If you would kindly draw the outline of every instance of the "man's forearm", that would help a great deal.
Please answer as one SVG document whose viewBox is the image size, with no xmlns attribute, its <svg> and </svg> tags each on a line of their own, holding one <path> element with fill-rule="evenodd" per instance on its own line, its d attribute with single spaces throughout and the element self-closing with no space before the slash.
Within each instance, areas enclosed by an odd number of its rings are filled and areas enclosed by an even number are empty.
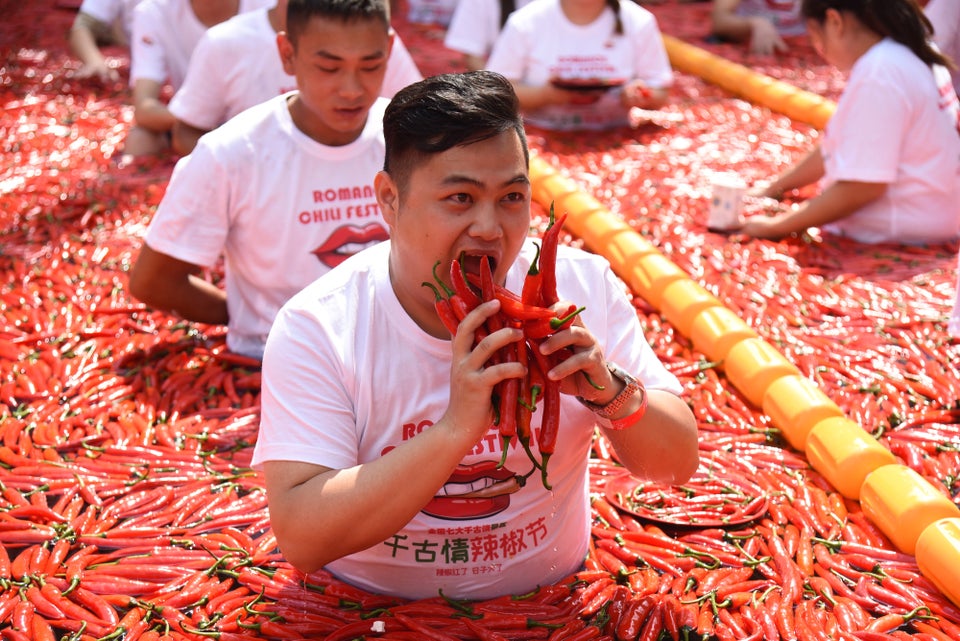
<svg viewBox="0 0 960 641">
<path fill-rule="evenodd" d="M 636 424 L 624 430 L 606 430 L 604 433 L 610 441 L 624 465 L 641 478 L 672 484 L 685 482 L 696 471 L 698 464 L 698 443 L 695 417 L 683 399 L 669 392 L 658 390 L 647 390 L 648 402 L 646 413 Z"/>
</svg>

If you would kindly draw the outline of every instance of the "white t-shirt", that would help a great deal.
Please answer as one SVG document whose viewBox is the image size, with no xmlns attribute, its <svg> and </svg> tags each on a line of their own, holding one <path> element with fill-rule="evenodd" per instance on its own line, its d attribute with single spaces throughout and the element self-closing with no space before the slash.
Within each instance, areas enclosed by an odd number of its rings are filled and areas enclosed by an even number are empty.
<svg viewBox="0 0 960 641">
<path fill-rule="evenodd" d="M 803 35 L 806 31 L 805 23 L 801 13 L 802 0 L 741 0 L 735 11 L 737 15 L 745 17 L 763 17 L 769 20 L 775 27 L 780 35 L 787 36 Z"/>
<path fill-rule="evenodd" d="M 189 0 L 145 0 L 134 10 L 133 35 L 131 42 L 131 66 L 130 83 L 132 87 L 138 79 L 154 80 L 159 83 L 169 82 L 175 91 L 180 87 L 185 77 L 190 57 L 199 40 L 208 27 L 200 22 L 193 11 Z M 239 13 L 272 6 L 276 0 L 239 0 Z"/>
<path fill-rule="evenodd" d="M 910 244 L 948 241 L 960 235 L 960 140 L 955 129 L 957 109 L 955 95 L 951 105 L 941 104 L 941 93 L 932 70 L 904 46 L 885 38 L 869 50 L 854 64 L 833 116 L 827 124 L 821 146 L 825 169 L 823 187 L 839 181 L 885 182 L 889 187 L 884 195 L 851 215 L 825 226 L 827 230 L 849 236 L 862 242 L 894 242 Z"/>
<path fill-rule="evenodd" d="M 297 291 L 358 250 L 389 237 L 373 192 L 373 177 L 382 167 L 384 156 L 382 117 L 387 101 L 381 97 L 371 109 L 365 129 L 355 142 L 337 147 L 323 145 L 308 137 L 293 124 L 284 94 L 253 107 L 202 137 L 193 152 L 178 161 L 163 199 L 148 230 L 145 241 L 152 249 L 196 265 L 213 265 L 223 253 L 229 318 L 227 345 L 232 351 L 259 357 L 276 312 Z"/>
<path fill-rule="evenodd" d="M 207 30 L 193 52 L 183 84 L 170 101 L 169 109 L 177 119 L 200 129 L 211 130 L 247 108 L 279 95 L 296 89 L 296 79 L 285 72 L 277 48 L 277 35 L 270 24 L 266 8 L 238 15 Z M 381 95 L 389 98 L 402 87 L 422 79 L 421 75 L 400 37 L 396 36 L 387 68 Z"/>
<path fill-rule="evenodd" d="M 512 81 L 533 86 L 544 86 L 552 78 L 640 79 L 652 88 L 665 88 L 673 83 L 673 74 L 655 17 L 651 12 L 632 2 L 620 2 L 620 12 L 624 34 L 616 36 L 614 12 L 608 6 L 596 21 L 588 25 L 575 25 L 564 15 L 559 0 L 534 0 L 530 4 L 512 13 L 494 46 L 486 67 L 500 73 Z M 621 104 L 619 92 L 611 89 L 594 103 L 586 105 L 551 105 L 524 114 L 528 123 L 552 130 L 601 129 L 625 125 L 629 122 L 627 109 Z"/>
<path fill-rule="evenodd" d="M 931 0 L 925 8 L 925 12 L 934 28 L 933 40 L 941 51 L 952 58 L 959 68 L 952 71 L 952 82 L 955 92 L 960 93 L 960 0 Z"/>
<path fill-rule="evenodd" d="M 80 7 L 79 11 L 88 15 L 105 24 L 112 25 L 118 22 L 129 43 L 132 41 L 133 23 L 133 15 L 135 7 L 144 0 L 83 0 Z"/>
<path fill-rule="evenodd" d="M 449 402 L 451 342 L 429 336 L 407 315 L 394 293 L 388 274 L 389 241 L 358 254 L 299 293 L 280 312 L 269 336 L 264 359 L 261 426 L 252 461 L 292 460 L 341 469 L 374 460 L 440 419 Z M 439 589 L 448 597 L 485 599 L 499 595 L 523 593 L 558 580 L 580 567 L 587 551 L 590 521 L 587 465 L 595 416 L 571 396 L 564 395 L 556 449 L 547 468 L 552 491 L 545 490 L 537 470 L 518 491 L 479 499 L 450 499 L 458 484 L 492 482 L 526 474 L 533 468 L 522 447 L 511 445 L 504 468 L 495 469 L 502 453 L 500 437 L 493 426 L 454 474 L 442 493 L 395 535 L 370 548 L 330 563 L 327 568 L 342 579 L 374 592 L 413 598 L 437 597 Z M 636 311 L 604 258 L 562 245 L 558 251 L 557 268 L 560 298 L 587 306 L 582 318 L 603 347 L 606 358 L 633 372 L 650 388 L 681 394 L 682 387 L 657 358 L 643 336 Z M 536 249 L 530 240 L 509 273 L 505 286 L 518 292 Z M 531 423 L 535 431 L 541 416 L 540 406 Z"/>
<path fill-rule="evenodd" d="M 455 10 L 460 0 L 408 0 L 408 20 L 413 23 L 428 24 L 436 24 L 442 26 L 448 25 Z M 476 0 L 464 0 L 465 3 L 470 2 L 474 2 Z"/>
<path fill-rule="evenodd" d="M 954 304 L 947 328 L 949 335 L 955 338 L 960 338 L 960 255 L 958 255 L 958 278 Z"/>
<path fill-rule="evenodd" d="M 502 19 L 499 0 L 466 0 L 457 4 L 443 42 L 446 48 L 469 55 L 484 57 L 488 56 L 500 32 Z M 515 10 L 529 4 L 532 0 L 515 0 Z"/>
</svg>

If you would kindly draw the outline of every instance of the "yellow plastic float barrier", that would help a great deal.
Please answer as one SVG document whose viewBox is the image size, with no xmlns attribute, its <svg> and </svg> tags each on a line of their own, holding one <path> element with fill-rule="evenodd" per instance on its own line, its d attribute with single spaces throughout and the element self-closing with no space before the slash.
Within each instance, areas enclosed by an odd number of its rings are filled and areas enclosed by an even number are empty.
<svg viewBox="0 0 960 641">
<path fill-rule="evenodd" d="M 618 216 L 610 212 L 602 203 L 583 191 L 571 180 L 560 175 L 545 161 L 534 154 L 530 160 L 530 178 L 533 197 L 545 208 L 552 204 L 556 216 L 567 214 L 564 228 L 585 242 L 586 247 L 604 256 L 610 263 L 613 269 L 633 291 L 647 299 L 650 304 L 656 306 L 660 288 L 681 277 L 687 277 L 686 273 L 671 262 L 650 242 L 645 239 Z M 640 266 L 641 261 L 650 256 L 656 257 Z"/>
<path fill-rule="evenodd" d="M 660 309 L 663 291 L 672 283 L 689 278 L 687 274 L 660 252 L 641 255 L 633 264 L 628 266 L 625 275 L 625 279 L 634 291 L 639 294 L 653 306 Z"/>
<path fill-rule="evenodd" d="M 663 35 L 663 41 L 672 66 L 676 70 L 699 77 L 755 104 L 767 107 L 798 121 L 823 129 L 835 110 L 835 103 L 817 94 L 800 89 L 790 84 L 757 72 L 745 66 L 728 60 L 671 36 Z"/>
<path fill-rule="evenodd" d="M 851 499 L 858 499 L 867 476 L 882 467 L 897 463 L 895 456 L 855 422 L 845 417 L 831 417 L 818 422 L 810 431 L 806 439 L 806 457 L 811 466 L 819 472 L 844 496 Z"/>
<path fill-rule="evenodd" d="M 788 375 L 775 380 L 769 385 L 762 402 L 762 411 L 770 417 L 773 425 L 780 430 L 791 446 L 800 451 L 805 451 L 807 436 L 816 424 L 827 418 L 844 418 L 844 411 L 820 390 L 814 382 L 802 375 Z"/>
<path fill-rule="evenodd" d="M 711 307 L 705 309 L 696 315 L 691 324 L 689 336 L 695 348 L 704 354 L 710 361 L 724 361 L 731 347 L 743 340 L 751 338 L 759 338 L 758 334 L 743 320 L 727 307 Z"/>
<path fill-rule="evenodd" d="M 723 361 L 723 368 L 728 379 L 755 407 L 760 407 L 769 386 L 778 379 L 784 376 L 801 374 L 798 368 L 771 345 L 761 338 L 757 337 L 739 341 L 731 347 Z"/>
<path fill-rule="evenodd" d="M 665 287 L 662 292 L 661 299 L 661 313 L 683 336 L 689 336 L 694 321 L 701 311 L 708 308 L 723 306 L 720 301 L 697 282 L 688 278 L 676 280 Z"/>
<path fill-rule="evenodd" d="M 865 514 L 894 544 L 900 551 L 914 555 L 919 537 L 925 529 L 941 519 L 960 517 L 960 509 L 942 492 L 918 473 L 905 465 L 894 464 L 881 467 L 867 475 L 860 492 L 860 503 Z"/>
<path fill-rule="evenodd" d="M 923 576 L 927 578 L 946 596 L 956 605 L 960 607 L 960 518 L 946 518 L 937 521 L 925 528 L 917 539 L 915 553 L 917 564 Z"/>
</svg>

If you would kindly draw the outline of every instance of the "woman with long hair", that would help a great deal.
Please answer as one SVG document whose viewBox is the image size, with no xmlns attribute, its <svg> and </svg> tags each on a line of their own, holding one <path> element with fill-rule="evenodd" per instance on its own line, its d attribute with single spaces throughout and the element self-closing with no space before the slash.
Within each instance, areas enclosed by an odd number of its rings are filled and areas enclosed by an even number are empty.
<svg viewBox="0 0 960 641">
<path fill-rule="evenodd" d="M 793 210 L 772 216 L 748 217 L 739 232 L 755 237 L 778 238 L 816 226 L 867 243 L 888 242 L 919 244 L 950 241 L 960 236 L 960 138 L 956 130 L 960 108 L 947 71 L 955 64 L 931 43 L 932 26 L 914 0 L 804 0 L 802 10 L 812 44 L 825 60 L 847 75 L 846 85 L 817 148 L 769 184 L 759 195 L 773 197 L 820 180 L 820 193 Z"/>
</svg>

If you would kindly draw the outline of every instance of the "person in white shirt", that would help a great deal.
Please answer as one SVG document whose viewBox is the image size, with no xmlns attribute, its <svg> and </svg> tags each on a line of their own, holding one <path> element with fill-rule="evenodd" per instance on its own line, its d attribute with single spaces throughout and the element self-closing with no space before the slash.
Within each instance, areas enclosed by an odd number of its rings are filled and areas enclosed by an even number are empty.
<svg viewBox="0 0 960 641">
<path fill-rule="evenodd" d="M 820 180 L 820 192 L 796 208 L 773 216 L 757 215 L 746 218 L 740 232 L 753 237 L 778 238 L 816 226 L 867 243 L 892 242 L 910 244 L 940 243 L 955 240 L 960 232 L 960 138 L 956 131 L 960 107 L 946 68 L 954 63 L 930 44 L 930 24 L 913 0 L 804 0 L 803 10 L 813 45 L 827 61 L 849 76 L 819 146 L 757 193 L 773 197 Z"/>
<path fill-rule="evenodd" d="M 144 0 L 134 11 L 130 80 L 133 95 L 134 123 L 124 144 L 124 153 L 133 156 L 154 154 L 167 149 L 174 119 L 162 95 L 166 87 L 175 92 L 182 84 L 192 52 L 207 29 L 238 14 L 272 5 L 276 0 Z"/>
<path fill-rule="evenodd" d="M 458 0 L 407 0 L 408 9 L 407 20 L 412 23 L 437 25 L 445 28 L 449 23 L 457 5 L 462 3 Z M 476 0 L 464 0 L 464 2 L 473 2 Z"/>
<path fill-rule="evenodd" d="M 628 125 L 630 108 L 657 109 L 667 105 L 673 74 L 655 17 L 650 11 L 628 0 L 535 0 L 512 13 L 496 41 L 487 64 L 488 69 L 502 74 L 512 81 L 520 99 L 527 123 L 549 130 L 604 129 Z"/>
<path fill-rule="evenodd" d="M 723 40 L 749 43 L 749 48 L 752 53 L 766 55 L 787 51 L 789 46 L 783 37 L 804 35 L 805 25 L 800 13 L 802 0 L 713 0 L 711 16 L 711 31 L 713 35 Z"/>
<path fill-rule="evenodd" d="M 373 183 L 391 239 L 357 254 L 311 284 L 283 306 L 270 332 L 263 361 L 261 421 L 252 463 L 263 470 L 272 527 L 285 559 L 307 574 L 323 568 L 364 590 L 406 598 L 484 599 L 526 593 L 564 578 L 582 567 L 590 540 L 588 459 L 598 425 L 627 470 L 652 481 L 681 485 L 699 468 L 697 425 L 676 378 L 664 367 L 645 339 L 635 309 L 604 258 L 563 244 L 542 272 L 556 273 L 556 311 L 574 302 L 586 307 L 576 322 L 530 349 L 543 357 L 543 400 L 530 420 L 531 432 L 552 434 L 549 465 L 531 436 L 531 456 L 514 439 L 505 445 L 494 422 L 492 394 L 499 384 L 518 379 L 524 399 L 532 376 L 521 360 L 493 356 L 513 345 L 527 350 L 524 331 L 507 324 L 494 328 L 501 306 L 495 298 L 472 308 L 452 330 L 439 317 L 430 284 L 436 265 L 463 258 L 463 269 L 475 276 L 489 260 L 492 282 L 518 293 L 538 249 L 528 234 L 531 218 L 529 155 L 518 101 L 510 82 L 498 74 L 484 70 L 429 77 L 398 92 L 384 113 L 385 163 Z M 518 404 L 502 406 L 501 417 L 521 409 Z M 488 320 L 489 333 L 474 345 Z"/>
<path fill-rule="evenodd" d="M 932 25 L 933 31 L 933 40 L 942 52 L 947 55 L 960 66 L 960 0 L 930 0 L 925 9 L 925 13 Z M 960 93 L 960 68 L 954 68 L 952 72 L 952 81 L 955 92 Z"/>
<path fill-rule="evenodd" d="M 528 4 L 532 0 L 471 0 L 458 3 L 455 9 L 444 38 L 445 47 L 462 54 L 465 68 L 469 70 L 483 69 L 495 41 L 510 14 L 514 11 Z"/>
<path fill-rule="evenodd" d="M 192 55 L 183 84 L 170 101 L 169 108 L 176 119 L 173 129 L 173 148 L 182 156 L 191 152 L 200 136 L 222 124 L 245 109 L 295 88 L 295 79 L 284 70 L 282 61 L 276 51 L 277 33 L 285 29 L 287 0 L 280 0 L 275 6 L 239 15 L 209 29 L 200 40 Z M 389 98 L 400 88 L 421 79 L 422 75 L 399 36 L 394 32 L 393 45 L 381 91 L 382 96 Z"/>
<path fill-rule="evenodd" d="M 96 78 L 102 81 L 115 81 L 120 78 L 116 69 L 110 66 L 100 49 L 100 44 L 109 44 L 128 48 L 132 35 L 133 9 L 143 0 L 83 0 L 68 36 L 68 42 L 71 50 L 83 64 L 76 74 L 77 78 Z"/>
<path fill-rule="evenodd" d="M 297 90 L 253 106 L 201 138 L 193 152 L 178 161 L 164 196 L 154 216 L 130 276 L 130 292 L 148 306 L 173 312 L 191 321 L 227 325 L 227 349 L 258 359 L 276 312 L 291 295 L 357 251 L 388 237 L 373 190 L 373 178 L 384 160 L 382 114 L 388 100 L 379 96 L 392 41 L 388 0 L 289 0 L 287 30 L 278 36 L 278 49 L 286 71 L 297 79 Z M 202 268 L 216 265 L 223 258 L 224 288 L 199 277 Z"/>
</svg>

